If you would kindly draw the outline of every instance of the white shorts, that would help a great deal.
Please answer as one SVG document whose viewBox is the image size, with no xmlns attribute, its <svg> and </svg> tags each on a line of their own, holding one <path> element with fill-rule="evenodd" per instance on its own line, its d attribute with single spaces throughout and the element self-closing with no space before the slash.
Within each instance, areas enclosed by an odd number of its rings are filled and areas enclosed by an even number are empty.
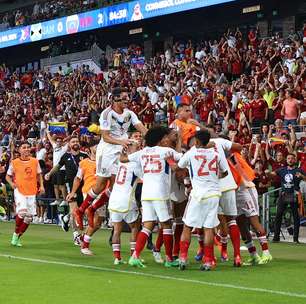
<svg viewBox="0 0 306 304">
<path fill-rule="evenodd" d="M 183 220 L 186 226 L 196 228 L 214 228 L 219 225 L 218 214 L 219 201 L 219 197 L 213 197 L 200 201 L 196 200 L 191 196 L 184 213 Z"/>
<path fill-rule="evenodd" d="M 238 190 L 236 193 L 237 203 L 237 207 L 238 215 L 244 215 L 247 217 L 257 216 L 259 215 L 258 194 L 256 188 L 246 188 L 242 190 Z"/>
<path fill-rule="evenodd" d="M 121 152 L 116 145 L 107 145 L 107 146 L 99 144 L 97 149 L 96 156 L 96 175 L 100 177 L 111 177 L 111 175 L 116 175 L 118 170 L 119 159 L 120 155 Z M 110 146 L 115 146 L 112 150 Z"/>
<path fill-rule="evenodd" d="M 25 213 L 28 215 L 32 215 L 32 216 L 36 215 L 36 197 L 35 195 L 27 196 L 24 195 L 19 192 L 18 189 L 15 189 L 14 192 L 14 196 L 16 208 L 16 212 L 17 214 L 20 212 Z"/>
<path fill-rule="evenodd" d="M 134 223 L 138 218 L 139 214 L 139 211 L 136 209 L 132 209 L 125 213 L 122 213 L 110 211 L 110 219 L 112 223 L 116 223 L 124 221 L 125 222 L 128 224 Z"/>
<path fill-rule="evenodd" d="M 142 222 L 148 222 L 160 220 L 158 221 L 162 223 L 166 222 L 172 218 L 171 213 L 170 207 L 170 203 L 167 201 L 160 201 L 158 200 L 150 201 L 144 200 L 146 201 L 142 201 Z"/>
<path fill-rule="evenodd" d="M 222 192 L 222 194 L 220 200 L 218 214 L 220 214 L 230 216 L 237 216 L 236 196 L 235 191 L 236 190 L 228 190 L 230 191 Z"/>
</svg>

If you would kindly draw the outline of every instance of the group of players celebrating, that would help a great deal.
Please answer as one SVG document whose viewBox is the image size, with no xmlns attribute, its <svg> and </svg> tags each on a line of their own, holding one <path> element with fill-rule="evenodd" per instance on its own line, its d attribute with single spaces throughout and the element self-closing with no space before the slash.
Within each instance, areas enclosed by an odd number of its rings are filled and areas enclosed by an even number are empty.
<svg viewBox="0 0 306 304">
<path fill-rule="evenodd" d="M 75 178 L 70 183 L 69 193 L 66 199 L 70 206 L 70 223 L 80 234 L 81 252 L 86 255 L 92 255 L 90 244 L 93 234 L 101 227 L 103 206 L 107 204 L 113 229 L 112 238 L 112 246 L 115 266 L 122 264 L 120 237 L 125 222 L 129 225 L 131 232 L 129 265 L 137 267 L 145 267 L 141 254 L 153 230 L 158 226 L 158 235 L 153 251 L 155 261 L 167 267 L 179 267 L 182 271 L 188 266 L 188 254 L 192 233 L 197 233 L 199 248 L 195 257 L 197 261 L 202 261 L 201 270 L 210 270 L 217 266 L 213 246 L 217 244 L 221 252 L 221 261 L 227 261 L 227 235 L 232 240 L 234 256 L 233 260 L 234 266 L 239 267 L 245 264 L 264 264 L 272 260 L 269 250 L 265 231 L 259 221 L 258 195 L 253 181 L 255 173 L 240 154 L 242 146 L 225 138 L 217 137 L 213 130 L 204 127 L 191 118 L 190 106 L 182 104 L 178 106 L 176 120 L 168 127 L 156 126 L 147 130 L 135 113 L 128 109 L 129 93 L 125 88 L 115 88 L 112 92 L 112 105 L 102 112 L 100 118 L 101 141 L 91 140 L 87 148 L 87 154 L 81 153 L 78 137 L 70 137 L 69 150 L 45 178 L 49 179 L 62 165 L 75 166 Z M 20 239 L 35 215 L 35 197 L 38 192 L 44 193 L 43 178 L 38 161 L 30 156 L 30 146 L 26 141 L 19 145 L 19 157 L 12 160 L 7 175 L 7 180 L 14 189 L 16 209 L 16 225 L 11 244 L 17 246 L 21 246 Z M 243 263 L 240 254 L 240 236 L 245 243 L 251 258 Z M 257 235 L 262 251 L 261 257 L 257 252 L 253 242 L 250 226 Z M 165 259 L 161 257 L 160 250 L 163 244 L 165 249 Z M 86 214 L 88 225 L 84 231 L 84 218 Z M 132 124 L 136 131 L 128 133 Z M 62 221 L 68 222 L 67 216 Z"/>
</svg>

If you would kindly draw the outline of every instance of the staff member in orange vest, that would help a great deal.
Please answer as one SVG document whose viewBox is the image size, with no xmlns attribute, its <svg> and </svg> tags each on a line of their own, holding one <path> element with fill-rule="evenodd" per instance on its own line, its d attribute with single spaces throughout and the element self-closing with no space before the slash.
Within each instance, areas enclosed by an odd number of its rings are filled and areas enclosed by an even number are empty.
<svg viewBox="0 0 306 304">
<path fill-rule="evenodd" d="M 190 105 L 184 104 L 179 104 L 177 107 L 177 112 L 176 110 L 177 117 L 170 126 L 170 128 L 173 128 L 180 131 L 182 139 L 182 144 L 186 147 L 187 147 L 189 139 L 193 137 L 194 136 L 196 131 L 200 130 L 202 127 L 199 122 L 191 118 L 192 114 Z"/>
<path fill-rule="evenodd" d="M 30 156 L 31 146 L 28 142 L 22 142 L 19 147 L 20 157 L 13 160 L 10 165 L 6 177 L 7 181 L 14 190 L 14 195 L 16 207 L 16 219 L 15 217 L 16 224 L 15 231 L 12 236 L 11 245 L 21 247 L 20 237 L 24 234 L 32 220 L 34 215 L 36 215 L 36 193 L 43 194 L 45 190 L 44 190 L 42 173 L 39 163 L 37 159 Z M 39 181 L 40 188 L 37 187 Z"/>
</svg>

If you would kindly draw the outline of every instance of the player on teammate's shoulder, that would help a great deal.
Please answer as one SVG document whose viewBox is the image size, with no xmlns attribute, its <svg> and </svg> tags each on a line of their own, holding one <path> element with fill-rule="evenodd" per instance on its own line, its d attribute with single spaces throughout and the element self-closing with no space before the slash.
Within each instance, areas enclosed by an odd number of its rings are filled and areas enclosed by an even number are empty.
<svg viewBox="0 0 306 304">
<path fill-rule="evenodd" d="M 130 98 L 127 89 L 118 87 L 113 89 L 111 96 L 112 100 L 112 105 L 105 109 L 101 114 L 100 118 L 101 140 L 98 146 L 96 159 L 97 167 L 96 172 L 97 178 L 95 186 L 91 188 L 81 206 L 81 207 L 75 210 L 75 215 L 78 226 L 82 226 L 84 212 L 88 208 L 87 212 L 89 224 L 91 227 L 93 224 L 94 214 L 97 209 L 106 204 L 109 198 L 110 192 L 116 176 L 118 168 L 119 156 L 123 148 L 127 148 L 133 141 L 128 138 L 128 130 L 132 124 L 143 136 L 147 131 L 147 130 L 138 118 L 136 114 L 127 108 Z M 110 182 L 110 191 L 104 191 L 99 200 L 97 200 L 93 205 L 92 203 L 102 191 L 106 189 L 106 185 Z"/>
<path fill-rule="evenodd" d="M 185 153 L 178 163 L 177 167 L 182 169 L 188 167 L 191 180 L 192 188 L 190 195 L 190 199 L 187 205 L 183 219 L 184 223 L 184 229 L 181 237 L 180 252 L 180 269 L 184 270 L 187 262 L 188 249 L 190 244 L 192 228 L 204 228 L 205 239 L 204 256 L 201 270 L 209 270 L 215 265 L 213 249 L 214 239 L 214 228 L 218 226 L 219 222 L 218 217 L 218 213 L 219 199 L 221 195 L 219 177 L 223 177 L 227 175 L 226 160 L 222 159 L 219 154 L 214 148 L 207 148 L 210 138 L 210 134 L 207 130 L 196 131 L 195 138 L 195 146 Z"/>
<path fill-rule="evenodd" d="M 36 215 L 36 194 L 43 194 L 45 190 L 44 191 L 43 179 L 40 166 L 38 160 L 30 156 L 31 146 L 28 142 L 25 141 L 20 143 L 19 148 L 20 157 L 17 158 L 11 161 L 6 177 L 7 181 L 14 190 L 14 195 L 16 207 L 16 216 L 15 220 L 16 222 L 15 231 L 12 236 L 11 245 L 21 247 L 20 238 L 27 229 L 32 220 L 34 215 Z M 37 187 L 39 182 L 40 188 Z"/>
<path fill-rule="evenodd" d="M 140 177 L 142 177 L 141 167 L 134 162 L 124 163 L 119 162 L 119 167 L 110 197 L 108 207 L 110 215 L 110 221 L 113 226 L 112 242 L 112 246 L 114 258 L 114 265 L 119 265 L 124 263 L 121 257 L 121 242 L 120 238 L 123 227 L 123 222 L 127 223 L 131 230 L 130 241 L 130 247 L 131 257 L 134 252 L 136 243 L 136 240 L 140 225 L 138 220 L 139 212 L 136 201 L 135 194 L 136 187 Z M 138 131 L 131 133 L 130 139 L 135 140 L 128 148 L 127 153 L 130 154 L 139 150 L 141 146 L 141 137 L 140 133 Z"/>
<path fill-rule="evenodd" d="M 143 183 L 141 199 L 142 203 L 142 217 L 143 227 L 142 231 L 138 234 L 137 238 L 135 251 L 129 261 L 130 266 L 144 267 L 139 257 L 145 245 L 147 240 L 151 233 L 157 220 L 160 222 L 163 230 L 163 239 L 165 247 L 166 257 L 165 267 L 178 266 L 178 262 L 173 260 L 173 235 L 172 231 L 171 216 L 169 208 L 170 192 L 170 180 L 169 176 L 170 170 L 169 166 L 166 160 L 170 152 L 175 160 L 179 160 L 182 155 L 171 148 L 166 147 L 162 147 L 163 141 L 169 134 L 170 130 L 164 127 L 155 127 L 150 129 L 145 136 L 145 148 L 132 154 L 127 155 L 124 150 L 120 158 L 122 163 L 129 162 L 135 162 L 141 166 L 143 173 Z"/>
</svg>

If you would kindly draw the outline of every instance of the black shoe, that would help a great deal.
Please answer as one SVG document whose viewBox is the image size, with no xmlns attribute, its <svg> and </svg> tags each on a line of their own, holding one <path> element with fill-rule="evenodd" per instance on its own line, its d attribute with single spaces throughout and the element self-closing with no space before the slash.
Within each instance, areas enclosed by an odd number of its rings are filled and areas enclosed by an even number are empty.
<svg viewBox="0 0 306 304">
<path fill-rule="evenodd" d="M 280 238 L 273 238 L 272 242 L 275 243 L 279 243 L 280 242 Z"/>
<path fill-rule="evenodd" d="M 294 241 L 295 244 L 300 244 L 299 240 L 297 239 L 295 240 Z"/>
<path fill-rule="evenodd" d="M 67 218 L 65 215 L 61 214 L 60 216 L 61 222 L 61 226 L 63 230 L 63 231 L 68 232 L 69 230 L 69 215 Z M 68 221 L 67 219 L 68 217 Z"/>
</svg>

